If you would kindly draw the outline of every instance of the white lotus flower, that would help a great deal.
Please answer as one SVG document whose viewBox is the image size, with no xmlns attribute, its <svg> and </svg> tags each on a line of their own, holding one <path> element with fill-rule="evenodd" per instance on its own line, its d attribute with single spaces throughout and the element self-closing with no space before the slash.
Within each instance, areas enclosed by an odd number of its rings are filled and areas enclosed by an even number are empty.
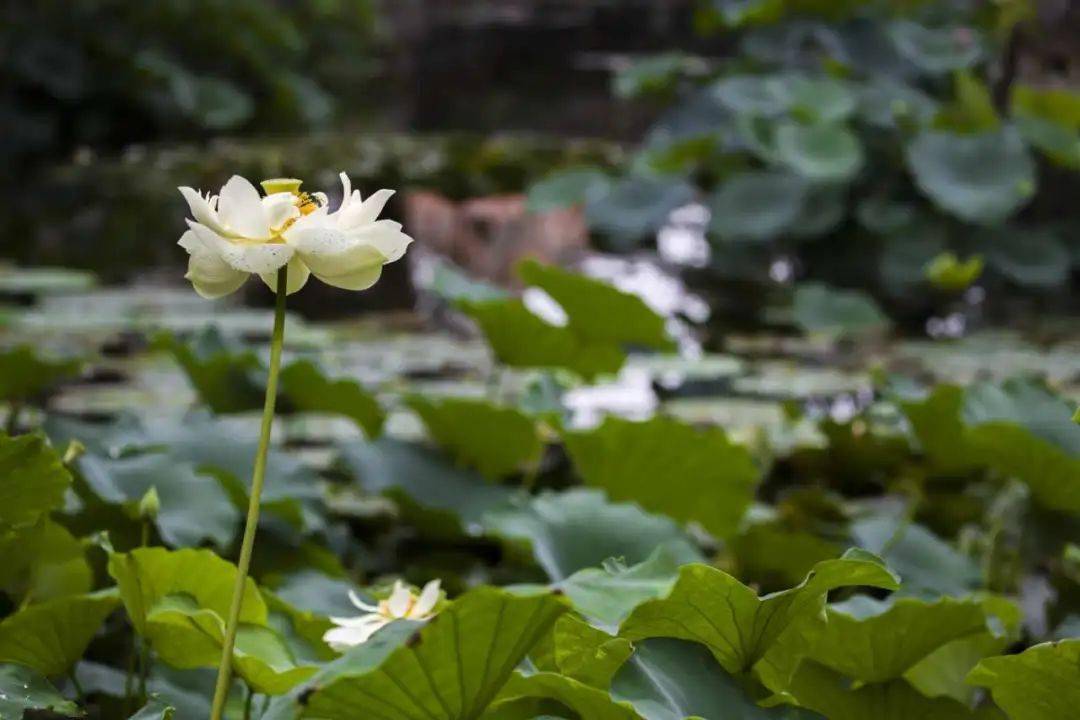
<svg viewBox="0 0 1080 720">
<path fill-rule="evenodd" d="M 287 293 L 291 294 L 302 288 L 311 274 L 330 285 L 357 291 L 371 287 L 379 278 L 383 265 L 403 256 L 412 239 L 402 232 L 401 224 L 377 218 L 393 191 L 381 189 L 365 200 L 353 189 L 345 172 L 340 174 L 344 191 L 341 207 L 330 213 L 325 193 L 300 193 L 300 181 L 288 179 L 264 181 L 265 197 L 245 178 L 233 176 L 217 195 L 204 195 L 187 186 L 179 188 L 190 206 L 192 217 L 179 243 L 190 254 L 187 276 L 199 294 L 207 298 L 221 297 L 237 290 L 251 273 L 258 274 L 271 289 L 276 290 L 277 270 L 289 264 Z"/>
<path fill-rule="evenodd" d="M 353 591 L 349 592 L 350 601 L 358 608 L 365 611 L 365 614 L 352 618 L 329 618 L 337 627 L 327 630 L 322 639 L 333 649 L 340 652 L 365 642 L 377 631 L 388 624 L 398 619 L 425 620 L 435 615 L 433 611 L 440 595 L 440 581 L 436 579 L 427 583 L 418 595 L 414 593 L 400 581 L 395 582 L 391 595 L 374 606 L 363 602 Z"/>
</svg>

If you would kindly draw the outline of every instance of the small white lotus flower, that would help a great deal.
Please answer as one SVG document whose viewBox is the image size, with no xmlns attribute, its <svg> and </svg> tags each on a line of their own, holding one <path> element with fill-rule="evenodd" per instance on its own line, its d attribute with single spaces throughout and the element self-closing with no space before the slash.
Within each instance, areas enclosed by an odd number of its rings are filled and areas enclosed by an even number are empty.
<svg viewBox="0 0 1080 720">
<path fill-rule="evenodd" d="M 330 213 L 326 194 L 300 192 L 300 180 L 282 179 L 264 181 L 265 197 L 245 178 L 233 176 L 217 195 L 204 195 L 189 187 L 178 188 L 190 206 L 192 217 L 179 243 L 190 254 L 187 276 L 200 296 L 213 299 L 235 292 L 251 274 L 258 274 L 270 288 L 276 290 L 277 271 L 288 263 L 287 294 L 301 290 L 311 274 L 330 285 L 351 290 L 368 289 L 379 279 L 383 265 L 401 258 L 412 240 L 397 222 L 377 219 L 393 191 L 382 189 L 365 199 L 353 189 L 345 172 L 340 174 L 344 192 L 341 205 Z"/>
<path fill-rule="evenodd" d="M 425 620 L 434 615 L 434 608 L 438 601 L 440 592 L 440 581 L 436 579 L 427 583 L 418 595 L 414 593 L 400 581 L 396 581 L 390 596 L 376 605 L 371 605 L 364 602 L 353 592 L 349 592 L 350 601 L 358 608 L 365 611 L 365 614 L 352 618 L 329 618 L 337 627 L 327 630 L 322 639 L 335 651 L 342 652 L 351 647 L 365 643 L 377 630 L 398 619 Z"/>
</svg>

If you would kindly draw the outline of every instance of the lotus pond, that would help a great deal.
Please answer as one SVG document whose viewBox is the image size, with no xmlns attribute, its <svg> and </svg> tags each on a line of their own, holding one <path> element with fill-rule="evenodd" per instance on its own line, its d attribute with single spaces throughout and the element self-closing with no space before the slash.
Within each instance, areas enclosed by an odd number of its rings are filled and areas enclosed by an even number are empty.
<svg viewBox="0 0 1080 720">
<path fill-rule="evenodd" d="M 428 300 L 476 318 L 481 333 L 461 333 L 407 312 L 320 323 L 289 315 L 277 418 L 262 497 L 263 511 L 232 664 L 228 717 L 865 718 L 884 709 L 896 718 L 1067 718 L 1079 676 L 1080 572 L 1080 427 L 1070 421 L 1078 390 L 1077 340 L 1050 327 L 1038 343 L 1006 331 L 985 331 L 959 341 L 851 340 L 822 334 L 729 334 L 715 351 L 678 354 L 660 317 L 639 300 L 597 280 L 533 263 L 519 267 L 527 285 L 544 288 L 567 312 L 564 326 L 541 324 L 513 297 L 484 297 L 481 286 L 437 285 Z M 208 716 L 249 485 L 266 376 L 270 311 L 200 299 L 185 288 L 97 287 L 89 274 L 12 268 L 3 275 L 6 310 L 0 387 L 11 419 L 1 442 L 4 618 L 0 624 L 0 718 L 54 714 L 110 717 Z M 332 647 L 323 639 L 338 621 L 363 614 L 349 602 L 386 603 L 396 579 L 415 587 L 440 580 L 438 601 L 424 617 L 393 616 L 361 645 Z"/>
<path fill-rule="evenodd" d="M 1080 103 L 1075 4 L 1035 0 L 920 2 L 781 0 L 558 1 L 156 0 L 152 3 L 42 2 L 5 7 L 4 117 L 0 270 L 0 720 L 1071 720 L 1080 709 L 1080 181 Z"/>
</svg>

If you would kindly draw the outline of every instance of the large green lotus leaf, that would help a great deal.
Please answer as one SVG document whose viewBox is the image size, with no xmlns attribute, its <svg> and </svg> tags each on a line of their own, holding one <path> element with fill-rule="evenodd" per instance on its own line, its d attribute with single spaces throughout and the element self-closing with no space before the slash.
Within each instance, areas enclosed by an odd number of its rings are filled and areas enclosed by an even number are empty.
<svg viewBox="0 0 1080 720">
<path fill-rule="evenodd" d="M 954 385 L 938 385 L 924 398 L 902 400 L 899 404 L 910 424 L 919 448 L 935 469 L 945 473 L 959 473 L 971 469 L 976 461 L 966 443 L 964 436 L 965 428 L 960 414 L 964 399 L 964 389 Z"/>
<path fill-rule="evenodd" d="M 990 265 L 1009 280 L 1023 287 L 1044 288 L 1055 288 L 1066 284 L 1070 276 L 1070 251 L 1057 234 L 1049 230 L 1007 226 L 988 232 L 983 238 L 987 260 Z"/>
<path fill-rule="evenodd" d="M 917 88 L 892 78 L 880 77 L 872 80 L 861 87 L 858 92 L 859 102 L 858 114 L 860 118 L 871 124 L 886 128 L 895 128 L 902 118 L 911 118 L 917 126 L 924 126 L 937 114 L 939 105 L 934 99 Z"/>
<path fill-rule="evenodd" d="M 720 720 L 809 720 L 820 717 L 801 709 L 787 707 L 769 708 L 759 707 L 747 694 L 737 681 L 723 670 L 705 648 L 688 642 L 657 637 L 635 644 L 635 653 L 615 677 L 611 689 L 613 698 L 630 703 L 645 720 L 682 720 L 686 718 L 706 718 Z"/>
<path fill-rule="evenodd" d="M 794 115 L 814 123 L 832 124 L 845 120 L 854 112 L 857 106 L 857 98 L 852 87 L 848 82 L 825 74 L 818 76 L 796 75 L 786 77 L 785 81 L 792 100 L 792 110 Z"/>
<path fill-rule="evenodd" d="M 796 289 L 793 304 L 793 321 L 803 332 L 836 336 L 851 335 L 881 330 L 889 327 L 889 320 L 870 296 L 862 292 L 853 290 L 839 290 L 817 282 L 801 283 Z"/>
<path fill-rule="evenodd" d="M 328 616 L 293 606 L 272 593 L 264 591 L 264 598 L 269 609 L 268 624 L 282 640 L 296 662 L 302 664 L 324 662 L 334 659 L 336 655 L 322 639 L 326 632 L 334 627 Z M 343 612 L 335 616 L 343 617 L 355 614 L 355 608 L 342 608 Z M 309 576 L 318 576 L 318 572 L 310 572 Z M 348 597 L 343 593 L 342 598 Z"/>
<path fill-rule="evenodd" d="M 615 673 L 632 653 L 632 646 L 627 639 L 614 636 L 590 624 L 576 615 L 568 613 L 558 619 L 549 635 L 535 647 L 530 657 L 537 669 L 562 675 L 595 688 L 607 689 Z"/>
<path fill-rule="evenodd" d="M 459 306 L 479 324 L 492 350 L 501 363 L 515 367 L 567 368 L 590 380 L 600 374 L 616 373 L 625 362 L 625 355 L 619 344 L 608 342 L 601 343 L 591 342 L 578 336 L 569 329 L 549 324 L 528 310 L 520 299 L 461 302 Z"/>
<path fill-rule="evenodd" d="M 965 135 L 939 131 L 924 130 L 907 146 L 906 155 L 908 165 L 919 188 L 942 209 L 968 222 L 990 224 L 1002 222 L 1033 197 L 1036 182 L 1035 167 L 1026 145 L 1015 128 L 1004 127 L 996 131 Z"/>
<path fill-rule="evenodd" d="M 390 654 L 416 635 L 421 623 L 407 620 L 400 620 L 392 623 L 376 632 L 367 642 L 349 649 L 338 658 L 320 667 L 305 683 L 292 689 L 286 694 L 272 699 L 262 720 L 298 720 L 302 715 L 307 698 L 314 689 L 325 686 L 343 675 L 356 675 L 374 671 Z"/>
<path fill-rule="evenodd" d="M 981 600 L 987 619 L 987 627 L 985 631 L 946 643 L 931 653 L 905 672 L 904 677 L 907 681 L 927 697 L 949 697 L 970 706 L 976 698 L 977 689 L 965 681 L 971 670 L 984 658 L 1000 654 L 1019 637 L 1023 617 L 1021 608 L 1011 600 L 998 596 L 987 596 Z"/>
<path fill-rule="evenodd" d="M 1007 713 L 1010 720 L 1059 720 L 1074 716 L 1080 703 L 1080 639 L 1069 639 L 1036 645 L 1017 655 L 986 658 L 970 674 L 968 682 L 989 689 L 995 702 Z"/>
<path fill-rule="evenodd" d="M 237 570 L 235 566 L 208 550 L 187 549 L 172 551 L 161 548 L 140 548 L 128 553 L 110 553 L 108 571 L 117 583 L 121 597 L 133 626 L 142 636 L 148 633 L 148 615 L 155 606 L 168 596 L 191 597 L 197 607 L 210 611 L 220 617 L 228 617 Z M 267 609 L 254 581 L 248 577 L 239 619 L 243 623 L 265 625 L 267 617 Z"/>
<path fill-rule="evenodd" d="M 256 425 L 240 429 L 201 413 L 194 413 L 181 423 L 165 420 L 147 422 L 144 430 L 133 437 L 131 447 L 164 452 L 177 461 L 191 463 L 200 471 L 211 472 L 224 482 L 238 507 L 246 507 L 258 441 Z M 303 507 L 322 501 L 317 473 L 294 456 L 281 450 L 271 449 L 268 454 L 262 504 L 264 511 L 279 517 L 294 527 L 303 527 L 308 521 Z"/>
<path fill-rule="evenodd" d="M 478 301 L 507 298 L 510 294 L 508 291 L 487 281 L 476 279 L 448 260 L 439 260 L 433 257 L 434 267 L 429 283 L 418 282 L 418 287 L 429 291 L 438 297 L 452 304 L 461 301 Z"/>
<path fill-rule="evenodd" d="M 99 593 L 63 597 L 24 607 L 0 622 L 0 663 L 13 663 L 26 666 L 46 676 L 57 676 L 65 674 L 83 654 L 105 619 L 118 604 L 116 592 L 104 591 Z"/>
<path fill-rule="evenodd" d="M 581 682 L 570 677 L 550 672 L 541 672 L 528 675 L 517 672 L 511 676 L 488 713 L 484 715 L 485 720 L 531 720 L 536 717 L 533 704 L 522 701 L 541 699 L 551 700 L 572 711 L 576 717 L 586 720 L 642 720 L 629 703 L 616 701 L 607 691 Z"/>
<path fill-rule="evenodd" d="M 752 171 L 738 174 L 724 181 L 708 201 L 712 213 L 710 231 L 721 240 L 736 242 L 766 242 L 777 238 L 790 231 L 802 212 L 809 187 L 805 180 L 791 173 L 764 171 Z"/>
<path fill-rule="evenodd" d="M 1004 720 L 994 707 L 974 712 L 963 704 L 947 698 L 927 698 L 902 679 L 881 683 L 869 684 L 853 688 L 849 679 L 821 665 L 807 660 L 800 664 L 788 690 L 801 705 L 821 713 L 830 720 L 922 720 Z"/>
<path fill-rule="evenodd" d="M 57 454 L 40 433 L 10 437 L 0 431 L 0 531 L 15 525 L 26 525 L 34 522 L 43 514 L 64 504 L 64 495 L 71 483 L 71 476 Z"/>
<path fill-rule="evenodd" d="M 603 489 L 614 501 L 635 501 L 648 511 L 662 513 L 681 521 L 695 521 L 718 537 L 725 538 L 733 534 L 753 498 L 761 474 L 748 450 L 731 442 L 721 428 L 700 429 L 675 419 L 658 416 L 640 423 L 608 416 L 600 427 L 590 431 L 565 433 L 565 443 L 575 467 L 587 485 Z"/>
<path fill-rule="evenodd" d="M 21 402 L 37 397 L 57 383 L 78 374 L 82 365 L 81 361 L 68 359 L 60 360 L 49 359 L 40 355 L 30 346 L 24 345 L 0 351 L 0 400 Z"/>
<path fill-rule="evenodd" d="M 591 228 L 610 236 L 618 244 L 637 240 L 657 230 L 666 222 L 671 211 L 692 200 L 696 193 L 694 187 L 685 181 L 669 177 L 655 177 L 640 175 L 633 175 L 616 182 L 604 193 L 596 193 L 587 199 L 585 207 L 586 220 Z"/>
<path fill-rule="evenodd" d="M 862 168 L 864 160 L 862 148 L 856 136 L 844 125 L 837 123 L 818 123 L 809 125 L 795 122 L 783 122 L 776 128 L 775 143 L 777 159 L 802 176 L 815 181 L 828 182 L 841 182 L 851 179 Z"/>
<path fill-rule="evenodd" d="M 809 187 L 802 209 L 787 231 L 787 235 L 800 240 L 817 238 L 827 235 L 838 227 L 848 214 L 847 188 L 841 184 L 817 183 Z"/>
<path fill-rule="evenodd" d="M 515 408 L 494 405 L 482 400 L 459 398 L 428 399 L 420 396 L 411 396 L 408 401 L 409 406 L 420 415 L 430 434 L 439 445 L 459 462 L 477 469 L 488 478 L 496 479 L 535 464 L 539 459 L 542 447 L 535 420 Z"/>
<path fill-rule="evenodd" d="M 608 283 L 527 259 L 518 266 L 518 274 L 527 285 L 541 288 L 559 303 L 568 315 L 568 328 L 582 339 L 591 342 L 641 346 L 662 350 L 673 350 L 674 346 L 665 329 L 665 319 L 654 311 L 638 296 L 618 289 Z"/>
<path fill-rule="evenodd" d="M 282 369 L 280 378 L 282 394 L 287 400 L 292 409 L 303 412 L 338 414 L 353 420 L 369 438 L 377 437 L 381 432 L 385 418 L 385 414 L 375 396 L 354 380 L 345 378 L 329 379 L 316 364 L 309 360 L 297 360 Z"/>
<path fill-rule="evenodd" d="M 678 577 L 678 569 L 681 564 L 698 560 L 694 553 L 687 553 L 682 543 L 660 545 L 645 561 L 628 566 L 621 561 L 605 561 L 602 568 L 586 568 L 575 573 L 559 584 L 576 609 L 587 617 L 606 626 L 617 627 L 636 606 L 644 601 L 657 598 L 668 593 Z"/>
<path fill-rule="evenodd" d="M 1036 500 L 1051 509 L 1080 513 L 1080 426 L 1071 421 L 1071 409 L 1067 403 L 1036 384 L 1018 380 L 999 385 L 981 384 L 967 390 L 962 417 L 969 428 L 967 438 L 976 456 L 1003 474 L 1019 478 L 1030 487 Z"/>
<path fill-rule="evenodd" d="M 775 117 L 786 113 L 791 107 L 794 101 L 791 85 L 784 76 L 735 75 L 724 78 L 714 83 L 710 89 L 712 96 L 728 109 L 740 115 Z"/>
<path fill-rule="evenodd" d="M 844 549 L 841 545 L 806 531 L 789 529 L 781 523 L 754 523 L 727 541 L 735 557 L 739 577 L 750 578 L 763 587 L 785 587 L 799 582 L 817 562 L 839 557 Z"/>
<path fill-rule="evenodd" d="M 774 118 L 790 112 L 807 121 L 831 123 L 848 118 L 855 109 L 856 99 L 849 84 L 844 81 L 826 76 L 812 77 L 801 74 L 773 74 L 773 76 L 732 76 L 716 82 L 711 87 L 712 95 L 730 110 L 743 116 Z"/>
<path fill-rule="evenodd" d="M 239 424 L 218 419 L 208 412 L 192 412 L 182 421 L 170 418 L 148 418 L 145 422 L 123 415 L 114 423 L 102 426 L 74 421 L 49 419 L 48 430 L 54 441 L 80 440 L 96 454 L 106 456 L 127 456 L 142 453 L 164 454 L 175 463 L 192 465 L 201 474 L 211 474 L 219 479 L 237 508 L 247 508 L 247 487 L 251 479 L 258 440 L 256 423 Z M 264 513 L 275 516 L 297 528 L 318 521 L 308 509 L 322 500 L 317 473 L 291 454 L 273 448 L 269 451 L 262 500 Z"/>
<path fill-rule="evenodd" d="M 983 56 L 981 40 L 971 28 L 965 33 L 957 33 L 955 27 L 930 28 L 915 22 L 906 20 L 896 20 L 889 26 L 888 33 L 897 50 L 907 59 L 926 72 L 933 74 L 941 74 L 971 67 Z"/>
<path fill-rule="evenodd" d="M 190 344 L 169 333 L 162 333 L 153 338 L 155 347 L 169 352 L 184 371 L 202 401 L 217 413 L 242 412 L 262 408 L 265 388 L 261 375 L 265 370 L 257 355 L 251 349 L 234 345 L 227 341 L 216 326 L 209 326 L 196 336 Z"/>
<path fill-rule="evenodd" d="M 217 666 L 222 654 L 226 616 L 200 606 L 190 595 L 171 594 L 163 597 L 151 606 L 146 617 L 146 638 L 152 644 L 161 660 L 179 669 L 188 669 Z M 298 664 L 283 639 L 269 627 L 242 622 L 239 627 L 233 652 L 233 671 L 256 692 L 272 695 L 283 694 L 315 673 L 316 666 Z"/>
<path fill-rule="evenodd" d="M 22 718 L 26 710 L 47 710 L 53 713 L 70 717 L 83 714 L 76 704 L 68 700 L 39 673 L 25 666 L 13 664 L 0 664 L 0 718 L 14 720 Z"/>
<path fill-rule="evenodd" d="M 142 708 L 129 718 L 129 720 L 173 720 L 177 710 L 172 706 L 157 698 L 151 698 Z"/>
<path fill-rule="evenodd" d="M 987 627 L 983 607 L 978 601 L 943 598 L 931 602 L 912 598 L 902 598 L 890 603 L 858 596 L 844 603 L 827 608 L 827 621 L 819 626 L 809 658 L 855 680 L 870 683 L 882 682 L 898 678 L 939 647 L 958 639 L 984 633 Z"/>
<path fill-rule="evenodd" d="M 160 499 L 160 509 L 154 521 L 163 541 L 171 546 L 198 546 L 208 539 L 220 548 L 228 547 L 234 537 L 241 515 L 217 479 L 210 475 L 198 472 L 193 464 L 179 461 L 167 454 L 152 453 L 112 459 L 88 453 L 79 458 L 77 467 L 88 487 L 105 503 L 135 505 L 152 487 Z"/>
<path fill-rule="evenodd" d="M 351 443 L 341 448 L 341 463 L 366 492 L 386 494 L 397 502 L 407 520 L 416 521 L 422 531 L 437 535 L 481 534 L 483 530 L 482 522 L 486 513 L 509 503 L 514 494 L 510 488 L 494 485 L 474 471 L 454 466 L 446 456 L 421 445 L 384 437 L 371 442 Z"/>
<path fill-rule="evenodd" d="M 574 489 L 558 493 L 546 491 L 511 509 L 492 510 L 484 520 L 484 526 L 492 534 L 529 543 L 536 561 L 555 582 L 561 581 L 580 569 L 596 566 L 610 557 L 622 558 L 627 563 L 642 562 L 659 546 L 665 543 L 681 544 L 684 553 L 692 553 L 686 536 L 680 527 L 668 518 L 647 513 L 635 504 L 617 504 L 609 502 L 601 491 L 586 489 Z"/>
<path fill-rule="evenodd" d="M 764 656 L 785 630 L 820 615 L 828 592 L 840 587 L 867 586 L 896 589 L 900 581 L 874 555 L 852 549 L 841 558 L 819 562 L 800 585 L 762 597 L 730 575 L 716 568 L 701 564 L 688 565 L 681 568 L 677 582 L 666 597 L 648 601 L 636 607 L 620 628 L 620 635 L 633 641 L 653 637 L 671 637 L 703 643 L 729 673 L 738 674 L 748 671 Z"/>
<path fill-rule="evenodd" d="M 334 720 L 351 720 L 357 717 L 385 718 L 418 717 L 447 720 L 470 720 L 478 717 L 485 711 L 508 680 L 513 670 L 565 610 L 565 606 L 551 595 L 523 596 L 488 587 L 473 590 L 459 598 L 428 623 L 403 646 L 397 648 L 374 670 L 347 673 L 315 690 L 308 698 L 305 716 Z"/>
<path fill-rule="evenodd" d="M 47 518 L 41 518 L 35 525 L 22 527 L 0 534 L 0 557 L 5 559 L 0 566 L 0 590 L 17 601 L 29 597 L 37 602 L 63 596 L 90 592 L 92 581 L 92 572 L 86 560 L 83 545 L 66 528 Z"/>
<path fill-rule="evenodd" d="M 905 523 L 901 518 L 889 515 L 874 515 L 854 521 L 851 526 L 852 536 L 858 545 L 868 551 L 879 554 L 904 580 L 902 594 L 922 597 L 953 596 L 965 596 L 982 585 L 981 569 L 972 561 L 922 525 Z"/>
<path fill-rule="evenodd" d="M 597 167 L 580 166 L 558 170 L 547 175 L 531 185 L 527 192 L 527 207 L 531 212 L 542 213 L 583 204 L 606 193 L 610 189 L 612 181 L 609 176 Z"/>
</svg>

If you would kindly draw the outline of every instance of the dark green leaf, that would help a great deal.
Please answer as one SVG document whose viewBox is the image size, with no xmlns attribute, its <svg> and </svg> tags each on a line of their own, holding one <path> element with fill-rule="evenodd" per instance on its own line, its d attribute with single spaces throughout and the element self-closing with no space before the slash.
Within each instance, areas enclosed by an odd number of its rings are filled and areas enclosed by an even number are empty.
<svg viewBox="0 0 1080 720">
<path fill-rule="evenodd" d="M 1006 127 L 998 131 L 967 135 L 936 131 L 923 131 L 909 144 L 906 151 L 907 162 L 919 188 L 944 210 L 968 222 L 990 224 L 1003 221 L 1028 202 L 1034 193 L 1036 180 L 1034 164 L 1022 139 L 1014 128 Z"/>
<path fill-rule="evenodd" d="M 429 399 L 413 395 L 408 401 L 410 407 L 419 414 L 433 439 L 460 463 L 477 468 L 485 476 L 495 479 L 532 466 L 538 461 L 542 447 L 535 421 L 515 408 L 498 406 L 479 400 L 456 398 Z"/>
<path fill-rule="evenodd" d="M 64 698 L 41 674 L 22 665 L 5 664 L 0 666 L 0 718 L 15 720 L 19 720 L 27 710 L 46 710 L 69 717 L 81 715 L 81 711 L 76 704 Z"/>
<path fill-rule="evenodd" d="M 62 505 L 65 493 L 72 481 L 70 473 L 66 470 L 57 453 L 50 447 L 42 434 L 30 434 L 12 437 L 0 432 L 0 531 L 12 526 L 34 523 L 41 515 Z"/>
<path fill-rule="evenodd" d="M 614 501 L 636 501 L 649 511 L 662 513 L 681 521 L 696 521 L 717 537 L 727 537 L 734 533 L 754 494 L 760 473 L 747 449 L 731 442 L 720 428 L 701 429 L 673 419 L 658 416 L 646 422 L 634 422 L 610 417 L 597 429 L 586 432 L 572 432 L 565 435 L 566 446 L 577 469 L 587 485 L 602 488 Z"/>
<path fill-rule="evenodd" d="M 789 627 L 814 618 L 821 612 L 828 592 L 839 587 L 870 586 L 895 589 L 899 586 L 898 579 L 874 556 L 853 549 L 839 559 L 819 562 L 801 584 L 791 589 L 761 597 L 753 590 L 721 570 L 702 564 L 687 565 L 681 568 L 678 580 L 667 597 L 648 601 L 636 607 L 620 628 L 620 635 L 633 641 L 653 637 L 671 637 L 703 643 L 727 672 L 735 674 L 749 671 Z"/>
<path fill-rule="evenodd" d="M 25 607 L 0 622 L 0 662 L 26 666 L 46 676 L 57 676 L 65 674 L 83 654 L 105 619 L 119 603 L 115 592 L 104 591 L 96 594 L 63 597 Z"/>
<path fill-rule="evenodd" d="M 1080 638 L 1036 645 L 1017 655 L 984 659 L 972 672 L 968 682 L 990 689 L 995 702 L 1006 712 L 1011 720 L 1058 720 L 1073 716 L 1080 702 Z"/>
<path fill-rule="evenodd" d="M 381 433 L 385 415 L 375 396 L 363 388 L 357 381 L 345 378 L 329 379 L 312 361 L 300 360 L 289 364 L 281 372 L 282 393 L 294 409 L 303 412 L 337 414 L 351 419 L 372 439 Z"/>
</svg>

